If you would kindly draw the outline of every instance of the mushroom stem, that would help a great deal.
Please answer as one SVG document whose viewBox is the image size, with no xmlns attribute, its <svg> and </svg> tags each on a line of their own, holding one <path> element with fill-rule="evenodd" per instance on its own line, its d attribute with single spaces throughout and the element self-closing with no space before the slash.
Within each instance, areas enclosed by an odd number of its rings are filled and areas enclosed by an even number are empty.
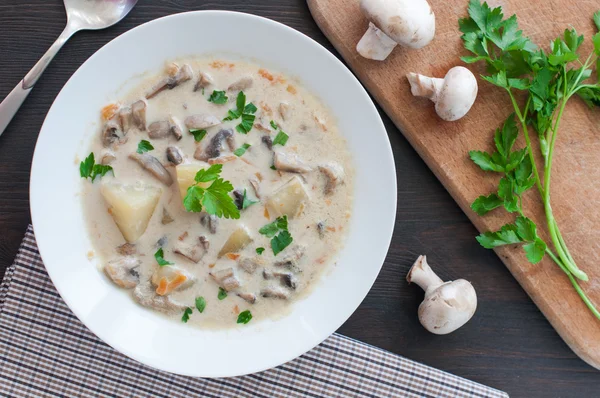
<svg viewBox="0 0 600 398">
<path fill-rule="evenodd" d="M 411 88 L 411 92 L 413 96 L 422 97 L 428 98 L 434 102 L 437 102 L 438 96 L 442 89 L 444 81 L 444 79 L 440 78 L 434 78 L 411 72 L 407 74 L 407 78 L 410 84 Z"/>
<path fill-rule="evenodd" d="M 406 278 L 409 283 L 415 283 L 425 291 L 436 288 L 444 283 L 442 279 L 438 277 L 428 264 L 425 255 L 420 255 L 416 261 L 411 268 Z"/>
<path fill-rule="evenodd" d="M 363 35 L 356 48 L 358 53 L 362 56 L 369 59 L 381 61 L 386 59 L 397 45 L 398 44 L 370 21 L 369 27 L 365 34 Z"/>
</svg>

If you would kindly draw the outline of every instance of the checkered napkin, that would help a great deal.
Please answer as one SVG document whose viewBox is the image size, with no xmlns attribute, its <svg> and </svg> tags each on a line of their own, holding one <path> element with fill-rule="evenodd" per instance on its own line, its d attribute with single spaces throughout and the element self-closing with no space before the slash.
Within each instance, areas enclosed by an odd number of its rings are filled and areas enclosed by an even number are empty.
<svg viewBox="0 0 600 398">
<path fill-rule="evenodd" d="M 466 397 L 492 398 L 509 397 L 505 393 L 429 367 L 340 335 L 334 334 L 317 347 L 295 360 L 276 368 L 261 373 L 229 379 L 204 379 L 179 376 L 155 370 L 128 358 L 109 347 L 89 331 L 71 312 L 56 291 L 46 272 L 38 252 L 33 231 L 30 225 L 14 263 L 7 271 L 0 288 L 0 397 L 162 397 L 166 398 L 185 397 L 233 398 L 268 397 Z"/>
</svg>

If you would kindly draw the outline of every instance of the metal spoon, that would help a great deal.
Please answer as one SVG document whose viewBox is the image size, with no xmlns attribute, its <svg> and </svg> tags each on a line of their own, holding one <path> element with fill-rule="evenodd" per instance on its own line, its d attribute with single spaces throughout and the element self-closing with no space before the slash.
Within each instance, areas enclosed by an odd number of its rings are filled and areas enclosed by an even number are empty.
<svg viewBox="0 0 600 398">
<path fill-rule="evenodd" d="M 64 0 L 67 17 L 67 25 L 59 37 L 25 77 L 9 94 L 0 104 L 0 135 L 2 134 L 47 66 L 65 43 L 75 32 L 82 30 L 98 30 L 112 26 L 124 18 L 136 4 L 138 0 Z"/>
</svg>

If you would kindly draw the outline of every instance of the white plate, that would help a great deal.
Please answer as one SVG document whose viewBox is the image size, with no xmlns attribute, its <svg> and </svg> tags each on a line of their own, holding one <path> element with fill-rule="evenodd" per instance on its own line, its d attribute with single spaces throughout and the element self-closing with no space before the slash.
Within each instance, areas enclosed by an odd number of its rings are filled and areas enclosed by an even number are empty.
<svg viewBox="0 0 600 398">
<path fill-rule="evenodd" d="M 102 340 L 125 355 L 154 368 L 183 375 L 206 377 L 228 377 L 256 372 L 280 365 L 306 352 L 324 340 L 348 319 L 365 297 L 379 273 L 391 240 L 396 208 L 396 178 L 392 152 L 382 121 L 365 90 L 345 66 L 323 47 L 299 32 L 270 20 L 246 14 L 228 12 L 204 11 L 173 15 L 144 24 L 116 38 L 88 59 L 69 80 L 56 99 L 46 118 L 39 136 L 32 165 L 30 194 L 32 218 L 38 245 L 47 270 L 59 293 L 78 318 Z M 206 331 L 164 318 L 135 304 L 129 296 L 108 282 L 87 258 L 87 252 L 93 248 L 82 218 L 82 207 L 78 195 L 81 185 L 76 157 L 82 159 L 87 155 L 89 139 L 97 138 L 95 127 L 101 107 L 138 81 L 141 73 L 147 71 L 160 72 L 167 61 L 178 57 L 206 53 L 249 57 L 264 65 L 297 77 L 330 107 L 348 141 L 356 166 L 355 203 L 348 239 L 336 266 L 322 278 L 311 295 L 296 304 L 291 314 L 279 320 L 253 323 L 226 331 Z"/>
</svg>

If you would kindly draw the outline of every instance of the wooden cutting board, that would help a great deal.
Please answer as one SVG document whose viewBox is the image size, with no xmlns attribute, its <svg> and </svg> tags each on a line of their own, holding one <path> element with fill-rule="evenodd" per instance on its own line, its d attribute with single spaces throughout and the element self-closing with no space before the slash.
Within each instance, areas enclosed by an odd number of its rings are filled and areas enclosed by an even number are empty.
<svg viewBox="0 0 600 398">
<path fill-rule="evenodd" d="M 428 46 L 419 50 L 397 47 L 386 61 L 380 62 L 363 59 L 354 48 L 369 24 L 359 9 L 358 0 L 308 0 L 309 7 L 317 23 L 356 75 L 417 151 L 480 231 L 495 230 L 513 218 L 500 208 L 481 218 L 470 209 L 470 203 L 481 194 L 488 194 L 497 189 L 498 176 L 483 172 L 468 159 L 468 151 L 474 149 L 493 150 L 493 132 L 513 110 L 504 92 L 478 78 L 479 96 L 467 117 L 455 122 L 442 122 L 435 113 L 432 102 L 412 97 L 405 73 L 416 72 L 441 78 L 453 66 L 464 65 L 458 57 L 468 54 L 461 44 L 458 19 L 466 16 L 468 0 L 428 0 L 436 16 L 436 37 Z M 572 99 L 568 106 L 563 119 L 555 152 L 552 179 L 552 206 L 564 237 L 577 263 L 589 276 L 590 282 L 581 284 L 591 300 L 600 306 L 600 110 L 590 110 L 578 99 Z M 548 257 L 537 265 L 529 264 L 520 247 L 505 247 L 497 250 L 498 255 L 571 349 L 590 365 L 600 369 L 600 322 L 593 317 L 573 289 L 565 274 Z M 591 35 L 595 32 L 591 17 L 600 6 L 600 1 L 554 0 L 490 0 L 490 6 L 502 5 L 505 15 L 517 14 L 521 28 L 535 43 L 545 46 L 571 25 L 587 37 L 581 52 L 586 58 L 591 50 Z M 532 188 L 524 197 L 525 212 L 544 228 L 543 237 L 547 241 L 543 211 L 538 191 Z M 482 65 L 470 67 L 477 76 L 483 72 Z M 522 136 L 517 145 L 524 147 Z"/>
</svg>

